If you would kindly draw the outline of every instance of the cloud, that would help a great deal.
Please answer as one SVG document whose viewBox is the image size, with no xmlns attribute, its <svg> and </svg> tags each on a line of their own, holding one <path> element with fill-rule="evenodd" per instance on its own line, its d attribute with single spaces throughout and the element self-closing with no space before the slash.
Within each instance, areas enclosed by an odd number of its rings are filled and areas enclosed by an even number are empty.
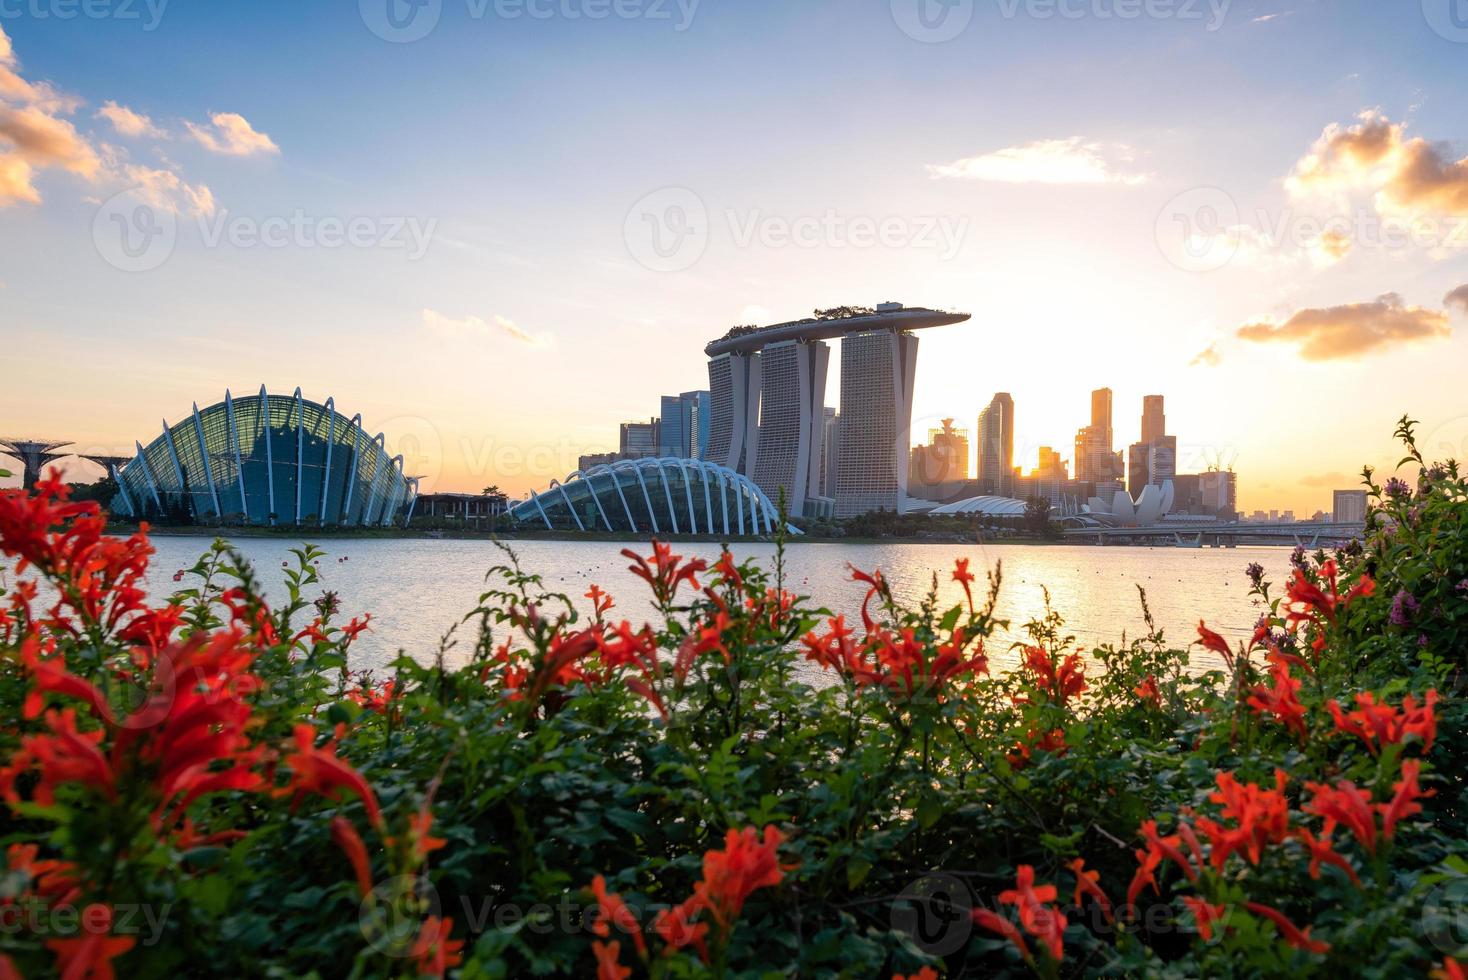
<svg viewBox="0 0 1468 980">
<path fill-rule="evenodd" d="M 173 171 L 129 164 L 123 167 L 122 173 L 126 180 L 134 185 L 136 196 L 145 202 L 174 213 L 213 216 L 216 207 L 212 191 L 205 185 L 189 184 Z"/>
<path fill-rule="evenodd" d="M 247 156 L 263 154 L 279 154 L 279 148 L 269 136 L 256 130 L 243 116 L 235 113 L 212 113 L 209 126 L 186 121 L 185 124 L 193 138 L 211 152 L 234 156 Z"/>
<path fill-rule="evenodd" d="M 119 135 L 131 138 L 141 138 L 164 139 L 169 135 L 153 123 L 152 119 L 110 99 L 95 113 L 95 117 L 107 120 Z"/>
<path fill-rule="evenodd" d="M 1284 12 L 1267 14 L 1253 18 L 1250 22 L 1257 24 L 1266 23 L 1287 17 L 1291 15 L 1294 11 L 1286 11 Z"/>
<path fill-rule="evenodd" d="M 20 65 L 8 36 L 0 27 L 0 207 L 21 203 L 39 204 L 42 197 L 32 181 L 36 171 L 57 167 L 94 182 L 99 177 L 103 164 L 94 149 L 63 116 L 76 108 L 78 101 L 68 96 L 61 96 L 50 84 L 29 82 L 19 74 Z"/>
<path fill-rule="evenodd" d="M 1359 113 L 1357 125 L 1346 127 L 1330 124 L 1284 182 L 1292 196 L 1322 195 L 1337 196 L 1363 191 L 1374 194 L 1379 212 L 1413 214 L 1427 212 L 1468 217 L 1468 157 L 1457 159 L 1447 145 L 1407 136 L 1405 124 L 1395 123 L 1375 109 Z"/>
<path fill-rule="evenodd" d="M 1303 476 L 1297 481 L 1306 486 L 1315 487 L 1331 487 L 1338 488 L 1348 485 L 1353 479 L 1337 471 L 1332 471 L 1327 473 Z"/>
<path fill-rule="evenodd" d="M 1189 366 L 1202 366 L 1211 367 L 1218 366 L 1222 360 L 1222 356 L 1215 341 L 1191 360 Z"/>
<path fill-rule="evenodd" d="M 1468 284 L 1464 284 L 1450 291 L 1444 298 L 1444 304 L 1447 309 L 1451 310 L 1455 309 L 1468 315 Z"/>
<path fill-rule="evenodd" d="M 548 334 L 533 334 L 523 329 L 507 318 L 496 314 L 490 323 L 474 315 L 458 319 L 451 318 L 437 311 L 425 308 L 422 312 L 422 325 L 428 331 L 446 339 L 466 339 L 480 337 L 507 336 L 516 341 L 534 348 L 547 348 L 553 343 L 553 337 Z"/>
<path fill-rule="evenodd" d="M 1384 348 L 1390 348 L 1451 335 L 1447 312 L 1404 304 L 1400 295 L 1388 293 L 1371 302 L 1299 310 L 1283 323 L 1257 322 L 1239 327 L 1237 337 L 1250 342 L 1284 342 L 1298 345 L 1300 356 L 1309 362 L 1353 358 Z"/>
<path fill-rule="evenodd" d="M 1116 166 L 1130 163 L 1134 156 L 1126 146 L 1087 142 L 1077 136 L 1066 139 L 1039 140 L 946 164 L 927 165 L 929 176 L 935 179 L 963 179 L 1010 183 L 1077 184 L 1116 184 L 1133 185 L 1145 183 L 1151 175 L 1121 172 Z"/>
</svg>

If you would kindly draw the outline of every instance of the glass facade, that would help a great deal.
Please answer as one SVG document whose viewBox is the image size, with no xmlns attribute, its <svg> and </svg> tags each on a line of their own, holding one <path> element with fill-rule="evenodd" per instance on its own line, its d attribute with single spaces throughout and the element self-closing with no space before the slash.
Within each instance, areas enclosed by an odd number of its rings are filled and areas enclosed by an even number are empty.
<svg viewBox="0 0 1468 980">
<path fill-rule="evenodd" d="M 577 473 L 511 508 L 510 513 L 517 521 L 562 530 L 594 530 L 654 534 L 706 534 L 755 535 L 771 533 L 779 517 L 775 506 L 749 479 L 725 467 L 702 461 L 668 458 L 626 459 Z"/>
<path fill-rule="evenodd" d="M 235 400 L 227 391 L 224 401 L 202 410 L 195 406 L 187 418 L 171 425 L 165 422 L 162 434 L 145 448 L 139 442 L 136 458 L 118 474 L 124 492 L 113 501 L 112 511 L 136 517 L 225 524 L 384 525 L 406 522 L 417 488 L 403 475 L 403 457 L 387 458 L 382 434 L 370 438 L 362 431 L 360 415 L 349 419 L 336 412 L 331 398 L 324 405 L 303 399 L 299 389 L 291 396 L 271 395 L 262 387 L 258 395 Z"/>
</svg>

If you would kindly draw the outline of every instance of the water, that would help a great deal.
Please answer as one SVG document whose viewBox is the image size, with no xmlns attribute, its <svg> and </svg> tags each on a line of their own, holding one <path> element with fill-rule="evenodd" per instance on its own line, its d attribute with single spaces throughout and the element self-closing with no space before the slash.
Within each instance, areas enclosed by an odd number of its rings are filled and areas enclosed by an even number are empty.
<svg viewBox="0 0 1468 980">
<path fill-rule="evenodd" d="M 1260 612 L 1248 595 L 1244 567 L 1257 560 L 1275 583 L 1284 581 L 1290 551 L 1280 548 L 1199 549 L 1071 546 L 811 543 L 787 548 L 787 587 L 858 623 L 865 587 L 849 579 L 848 563 L 864 570 L 881 569 L 897 598 L 916 605 L 937 573 L 944 606 L 961 601 L 962 588 L 949 577 L 956 557 L 969 557 L 977 599 L 984 593 L 984 568 L 1002 560 L 1005 578 L 997 615 L 1011 621 L 1010 629 L 989 641 L 988 652 L 996 669 L 1014 661 L 1007 648 L 1025 621 L 1043 612 L 1043 586 L 1081 645 L 1116 642 L 1144 631 L 1137 586 L 1143 586 L 1155 618 L 1169 640 L 1180 646 L 1193 641 L 1200 618 L 1225 636 L 1248 637 Z M 321 587 L 339 593 L 342 619 L 371 611 L 373 628 L 353 645 L 354 667 L 380 668 L 402 651 L 425 662 L 436 654 L 440 637 L 478 603 L 486 569 L 505 557 L 490 541 L 477 540 L 387 539 L 326 539 Z M 594 582 L 618 599 L 612 615 L 640 625 L 652 612 L 645 585 L 628 571 L 620 542 L 513 541 L 525 569 L 542 574 L 549 590 L 566 592 L 586 611 L 585 593 Z M 173 590 L 172 573 L 192 565 L 210 541 L 204 536 L 158 536 L 149 582 L 152 595 Z M 237 546 L 256 567 L 273 602 L 284 596 L 281 562 L 294 562 L 287 539 L 242 538 Z M 772 566 L 773 545 L 745 544 L 733 547 L 737 559 L 754 556 Z M 679 543 L 674 552 L 714 561 L 719 553 L 715 545 Z M 1217 665 L 1211 654 L 1193 652 L 1198 670 Z M 459 651 L 450 651 L 450 662 L 461 659 L 473 636 L 466 631 Z"/>
</svg>

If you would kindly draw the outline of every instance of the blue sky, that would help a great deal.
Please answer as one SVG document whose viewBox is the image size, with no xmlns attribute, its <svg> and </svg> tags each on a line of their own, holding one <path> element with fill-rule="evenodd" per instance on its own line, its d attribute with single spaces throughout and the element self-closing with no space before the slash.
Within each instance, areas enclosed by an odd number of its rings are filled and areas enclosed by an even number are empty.
<svg viewBox="0 0 1468 980">
<path fill-rule="evenodd" d="M 0 429 L 73 438 L 83 445 L 123 449 L 189 408 L 261 384 L 336 402 L 388 432 L 440 489 L 531 488 L 574 468 L 578 452 L 609 448 L 620 420 L 654 414 L 658 395 L 705 384 L 702 344 L 734 323 L 801 317 L 817 306 L 892 300 L 972 311 L 972 323 L 924 336 L 914 428 L 951 415 L 967 426 L 996 389 L 1014 392 L 1024 464 L 1042 443 L 1068 451 L 1093 386 L 1116 389 L 1118 443 L 1135 439 L 1142 393 L 1167 394 L 1170 427 L 1196 459 L 1233 460 L 1244 505 L 1315 510 L 1366 461 L 1391 462 L 1390 429 L 1404 410 L 1461 454 L 1464 312 L 1445 298 L 1468 279 L 1468 177 L 1453 167 L 1468 154 L 1468 44 L 1436 33 L 1423 4 L 1289 0 L 1193 6 L 1160 4 L 1167 16 L 1120 19 L 1116 0 L 1067 0 L 1061 17 L 1041 0 L 978 0 L 966 28 L 939 44 L 913 38 L 900 27 L 916 2 L 699 2 L 622 1 L 639 16 L 587 19 L 588 0 L 540 3 L 544 18 L 474 15 L 478 0 L 445 0 L 435 29 L 413 43 L 388 43 L 368 29 L 373 4 L 172 0 L 149 31 L 150 16 L 59 19 L 66 0 L 4 0 L 0 10 L 17 77 L 70 97 L 62 106 L 0 90 L 0 111 L 45 111 L 96 157 L 96 166 L 9 142 L 30 168 L 29 190 L 0 199 L 0 322 L 10 353 L 0 386 Z M 117 200 L 145 200 L 176 227 L 176 243 L 157 267 L 124 272 L 104 242 Z M 706 246 L 651 269 L 640 216 L 692 201 Z M 1169 257 L 1177 215 L 1221 200 L 1236 210 L 1216 242 L 1226 259 Z M 1301 223 L 1349 216 L 1345 247 L 1327 256 Z M 1421 243 L 1377 245 L 1382 217 L 1435 228 Z M 364 226 L 362 244 L 321 248 L 322 221 Z M 109 102 L 152 124 L 129 135 L 97 112 Z M 271 220 L 301 226 L 272 248 L 248 235 Z M 891 238 L 864 245 L 852 227 L 885 223 Z M 1357 151 L 1376 135 L 1388 149 L 1365 167 Z M 1435 182 L 1414 182 L 1408 162 L 1435 164 Z M 808 241 L 787 241 L 791 227 L 815 228 Z M 1321 166 L 1291 183 L 1313 151 Z"/>
</svg>

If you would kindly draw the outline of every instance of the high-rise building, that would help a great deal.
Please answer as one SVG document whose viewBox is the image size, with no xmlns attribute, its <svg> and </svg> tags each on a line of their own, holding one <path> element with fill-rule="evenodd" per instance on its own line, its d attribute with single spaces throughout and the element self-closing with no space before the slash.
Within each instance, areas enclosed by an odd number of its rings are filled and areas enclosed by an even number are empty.
<svg viewBox="0 0 1468 980">
<path fill-rule="evenodd" d="M 876 510 L 901 511 L 905 508 L 907 483 L 906 449 L 910 444 L 911 409 L 918 343 L 914 335 L 900 330 L 879 330 L 845 336 L 842 342 L 840 415 L 843 423 L 837 465 L 836 516 L 849 518 Z"/>
<path fill-rule="evenodd" d="M 988 405 L 980 413 L 977 424 L 978 446 L 977 478 L 994 494 L 1007 495 L 1011 492 L 1013 479 L 1014 417 L 1014 400 L 1008 392 L 995 393 Z"/>
<path fill-rule="evenodd" d="M 1048 446 L 1040 446 L 1038 454 L 1038 465 L 1031 475 L 1034 478 L 1045 481 L 1057 481 L 1061 482 L 1069 480 L 1068 467 L 1059 452 Z"/>
<path fill-rule="evenodd" d="M 1363 489 L 1350 489 L 1348 490 L 1334 490 L 1333 495 L 1333 503 L 1332 520 L 1341 523 L 1359 523 L 1365 521 L 1367 510 L 1367 491 Z"/>
<path fill-rule="evenodd" d="M 828 345 L 818 340 L 793 339 L 770 344 L 761 351 L 761 384 L 758 452 L 752 474 L 755 484 L 770 498 L 778 502 L 782 493 L 788 513 L 795 516 L 804 515 L 806 498 L 820 496 L 820 459 L 825 391 L 830 351 Z"/>
<path fill-rule="evenodd" d="M 619 436 L 619 452 L 625 458 L 654 456 L 658 455 L 660 426 L 659 419 L 653 418 L 646 422 L 625 422 L 621 424 Z"/>
<path fill-rule="evenodd" d="M 708 443 L 710 414 L 710 393 L 706 391 L 690 391 L 674 396 L 662 396 L 658 455 L 686 459 L 702 459 Z"/>
<path fill-rule="evenodd" d="M 877 509 L 901 510 L 905 496 L 912 390 L 917 344 L 911 330 L 963 322 L 969 315 L 884 303 L 873 309 L 847 307 L 818 311 L 814 317 L 763 327 L 737 327 L 706 346 L 710 381 L 710 420 L 707 459 L 750 477 L 771 496 L 784 489 L 791 516 L 804 516 L 804 502 L 813 497 L 835 497 L 842 517 Z M 842 338 L 842 385 L 840 438 L 827 444 L 823 398 L 830 349 L 821 341 Z M 827 450 L 827 464 L 821 465 L 822 446 Z"/>
<path fill-rule="evenodd" d="M 969 438 L 966 430 L 955 429 L 953 425 L 954 419 L 943 419 L 942 429 L 929 429 L 929 440 L 927 445 L 914 447 L 911 452 L 908 483 L 910 489 L 916 485 L 931 486 L 968 479 Z"/>
<path fill-rule="evenodd" d="M 1204 511 L 1228 519 L 1237 518 L 1237 477 L 1233 471 L 1208 470 L 1198 475 L 1200 496 Z"/>
<path fill-rule="evenodd" d="M 1164 408 L 1164 395 L 1146 395 L 1143 399 L 1141 442 L 1146 443 L 1152 443 L 1162 438 L 1166 433 L 1166 424 Z"/>
<path fill-rule="evenodd" d="M 1125 462 L 1121 453 L 1113 451 L 1112 405 L 1113 392 L 1108 388 L 1093 390 L 1091 397 L 1091 422 L 1077 432 L 1075 446 L 1076 480 L 1101 484 L 1119 481 L 1123 477 Z"/>
<path fill-rule="evenodd" d="M 824 406 L 823 412 L 822 448 L 821 455 L 821 485 L 820 496 L 827 498 L 835 497 L 837 446 L 839 439 L 839 415 L 834 407 Z"/>
</svg>

